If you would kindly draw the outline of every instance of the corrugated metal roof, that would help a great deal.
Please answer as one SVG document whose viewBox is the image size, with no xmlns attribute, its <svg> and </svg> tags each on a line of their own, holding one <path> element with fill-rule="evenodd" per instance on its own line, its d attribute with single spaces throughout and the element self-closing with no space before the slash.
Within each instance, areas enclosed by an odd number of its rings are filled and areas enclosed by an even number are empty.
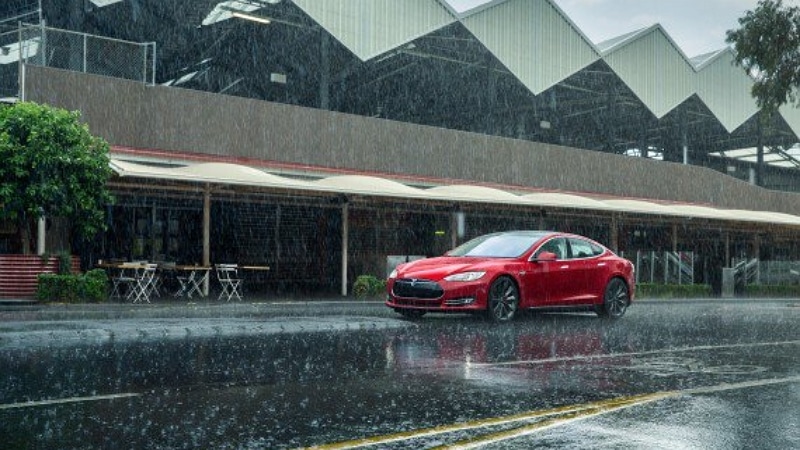
<svg viewBox="0 0 800 450">
<path fill-rule="evenodd" d="M 603 59 L 648 108 L 657 118 L 661 118 L 694 94 L 693 78 L 694 70 L 688 59 L 667 34 L 659 24 L 636 33 L 610 47 L 603 55 Z"/>
<path fill-rule="evenodd" d="M 400 47 L 418 38 L 459 20 L 533 95 L 538 95 L 599 59 L 603 59 L 656 117 L 660 119 L 696 93 L 728 132 L 734 131 L 758 111 L 750 92 L 752 81 L 741 69 L 733 65 L 733 52 L 728 48 L 689 59 L 659 23 L 594 45 L 553 0 L 496 0 L 458 14 L 443 0 L 325 0 L 295 0 L 296 4 L 363 61 Z M 779 111 L 793 131 L 800 136 L 800 110 L 787 105 Z"/>
<path fill-rule="evenodd" d="M 758 107 L 750 92 L 754 82 L 743 70 L 733 66 L 734 56 L 730 49 L 724 49 L 703 60 L 699 66 L 699 71 L 695 77 L 695 89 L 699 97 L 729 133 L 736 129 L 758 112 Z"/>
<path fill-rule="evenodd" d="M 788 125 L 797 136 L 800 136 L 800 107 L 791 104 L 787 104 L 782 106 L 779 110 L 780 114 L 784 118 Z"/>
<path fill-rule="evenodd" d="M 599 59 L 599 54 L 592 44 L 560 9 L 551 0 L 508 0 L 489 4 L 485 7 L 470 12 L 461 18 L 463 25 L 490 51 L 496 56 L 501 63 L 535 95 L 540 93 Z"/>
<path fill-rule="evenodd" d="M 399 47 L 419 37 L 430 33 L 456 21 L 455 16 L 437 0 L 324 0 L 294 0 L 295 4 L 311 17 L 360 59 L 365 61 Z"/>
</svg>

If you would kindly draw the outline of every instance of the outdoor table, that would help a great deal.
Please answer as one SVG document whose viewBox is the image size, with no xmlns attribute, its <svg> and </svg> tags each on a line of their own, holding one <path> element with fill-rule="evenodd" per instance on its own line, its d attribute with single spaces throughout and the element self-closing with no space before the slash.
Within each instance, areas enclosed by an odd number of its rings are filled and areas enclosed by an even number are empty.
<svg viewBox="0 0 800 450">
<path fill-rule="evenodd" d="M 242 266 L 238 266 L 236 267 L 240 270 L 251 271 L 269 271 L 271 267 L 264 265 L 243 265 Z"/>
<path fill-rule="evenodd" d="M 211 268 L 210 266 L 182 265 L 175 265 L 173 270 L 186 272 L 186 276 L 177 276 L 180 286 L 179 290 L 175 293 L 174 297 L 181 297 L 185 294 L 188 298 L 192 298 L 192 295 L 196 293 L 200 296 L 204 297 L 206 295 L 203 290 L 203 285 L 207 282 Z"/>
<path fill-rule="evenodd" d="M 238 266 L 239 269 L 248 270 L 262 271 L 266 271 L 270 270 L 270 266 L 259 266 L 249 265 L 246 265 L 242 266 Z"/>
</svg>

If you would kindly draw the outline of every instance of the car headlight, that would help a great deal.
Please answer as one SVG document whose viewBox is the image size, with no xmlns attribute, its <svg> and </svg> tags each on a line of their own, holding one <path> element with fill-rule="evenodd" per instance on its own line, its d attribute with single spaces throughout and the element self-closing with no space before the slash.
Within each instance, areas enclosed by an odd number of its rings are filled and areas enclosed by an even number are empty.
<svg viewBox="0 0 800 450">
<path fill-rule="evenodd" d="M 463 282 L 474 281 L 479 279 L 485 275 L 486 271 L 481 271 L 479 272 L 466 272 L 450 275 L 444 278 L 444 280 L 449 281 Z"/>
<path fill-rule="evenodd" d="M 396 270 L 392 270 L 388 277 L 389 279 L 393 279 L 397 277 L 397 270 L 395 269 Z"/>
</svg>

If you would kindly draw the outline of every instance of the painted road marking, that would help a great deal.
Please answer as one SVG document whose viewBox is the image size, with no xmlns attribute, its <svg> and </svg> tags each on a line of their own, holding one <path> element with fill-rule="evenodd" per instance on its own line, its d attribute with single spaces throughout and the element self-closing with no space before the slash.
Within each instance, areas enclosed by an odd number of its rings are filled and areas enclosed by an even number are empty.
<svg viewBox="0 0 800 450">
<path fill-rule="evenodd" d="M 725 383 L 717 385 L 673 391 L 667 391 L 641 395 L 622 397 L 579 405 L 573 405 L 543 410 L 537 410 L 519 414 L 485 419 L 396 433 L 310 447 L 310 449 L 327 450 L 336 450 L 353 449 L 395 443 L 459 431 L 476 430 L 493 426 L 522 422 L 538 419 L 546 419 L 532 424 L 527 424 L 508 430 L 486 434 L 439 447 L 451 449 L 463 449 L 476 448 L 506 440 L 517 438 L 601 415 L 670 398 L 686 395 L 696 395 L 780 384 L 800 382 L 800 375 L 790 377 L 754 380 L 736 383 Z"/>
<path fill-rule="evenodd" d="M 610 359 L 651 355 L 657 355 L 665 353 L 673 353 L 727 349 L 748 348 L 778 346 L 795 345 L 800 345 L 800 340 L 794 340 L 790 341 L 782 341 L 738 344 L 716 345 L 709 345 L 669 348 L 638 352 L 581 355 L 558 357 L 530 360 L 519 360 L 488 363 L 478 363 L 467 361 L 466 365 L 472 367 L 484 367 L 520 365 L 535 365 L 559 362 L 578 361 L 589 361 L 603 359 Z"/>
<path fill-rule="evenodd" d="M 616 411 L 649 403 L 663 399 L 677 397 L 682 395 L 703 394 L 789 383 L 800 382 L 800 375 L 777 379 L 766 379 L 749 381 L 737 383 L 725 383 L 720 385 L 659 393 L 648 396 L 643 396 L 638 400 L 626 401 L 619 405 L 610 405 L 606 408 L 591 409 L 566 415 L 538 423 L 501 432 L 488 434 L 434 448 L 443 449 L 468 449 L 477 448 L 507 440 L 523 437 L 548 429 L 572 423 Z"/>
<path fill-rule="evenodd" d="M 0 405 L 0 410 L 36 407 L 74 403 L 87 402 L 91 401 L 112 400 L 139 396 L 142 394 L 134 393 L 122 393 L 120 394 L 115 394 L 80 397 L 75 397 L 60 399 L 56 399 L 16 403 Z"/>
<path fill-rule="evenodd" d="M 543 410 L 537 410 L 513 415 L 489 418 L 434 427 L 390 434 L 310 447 L 310 449 L 325 450 L 351 449 L 398 442 L 454 432 L 483 428 L 556 416 L 578 414 L 585 411 L 592 411 L 630 402 L 642 401 L 646 398 L 653 396 L 660 398 L 664 397 L 663 393 L 612 399 L 578 405 L 571 405 Z"/>
</svg>

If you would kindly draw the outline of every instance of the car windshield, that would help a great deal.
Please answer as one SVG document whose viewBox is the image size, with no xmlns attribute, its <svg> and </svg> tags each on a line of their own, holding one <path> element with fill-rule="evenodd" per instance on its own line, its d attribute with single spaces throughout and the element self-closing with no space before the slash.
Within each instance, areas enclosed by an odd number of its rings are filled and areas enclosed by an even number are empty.
<svg viewBox="0 0 800 450">
<path fill-rule="evenodd" d="M 448 252 L 448 256 L 514 258 L 520 256 L 545 235 L 544 233 L 499 233 L 482 236 L 471 240 Z"/>
</svg>

